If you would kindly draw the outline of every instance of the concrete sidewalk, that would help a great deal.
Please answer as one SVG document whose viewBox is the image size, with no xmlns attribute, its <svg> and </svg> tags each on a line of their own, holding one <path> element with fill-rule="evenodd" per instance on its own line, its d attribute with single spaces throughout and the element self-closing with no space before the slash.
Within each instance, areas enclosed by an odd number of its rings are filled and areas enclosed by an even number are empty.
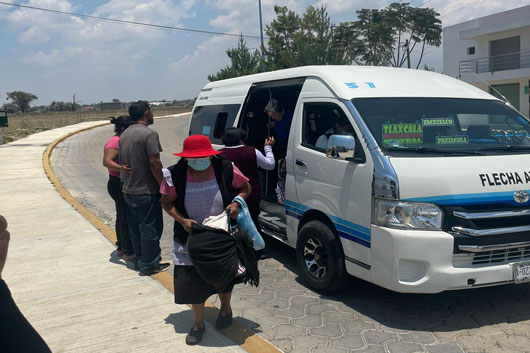
<svg viewBox="0 0 530 353">
<path fill-rule="evenodd" d="M 174 304 L 172 294 L 151 277 L 141 277 L 111 255 L 116 248 L 107 239 L 64 200 L 60 196 L 45 174 L 42 161 L 44 151 L 54 140 L 77 130 L 107 123 L 103 121 L 83 123 L 39 133 L 0 147 L 0 213 L 8 219 L 11 239 L 7 263 L 2 276 L 7 283 L 20 309 L 49 345 L 54 352 L 245 352 L 242 348 L 213 328 L 209 323 L 201 345 L 192 347 L 185 345 L 185 337 L 192 324 L 192 314 L 188 306 Z"/>
</svg>

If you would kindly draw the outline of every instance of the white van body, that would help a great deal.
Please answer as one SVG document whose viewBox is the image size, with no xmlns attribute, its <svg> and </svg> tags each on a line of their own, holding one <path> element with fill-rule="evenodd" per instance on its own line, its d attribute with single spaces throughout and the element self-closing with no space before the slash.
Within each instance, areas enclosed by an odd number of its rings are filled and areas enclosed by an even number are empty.
<svg viewBox="0 0 530 353">
<path fill-rule="evenodd" d="M 304 252 L 309 251 L 298 240 L 301 231 L 308 222 L 315 221 L 329 227 L 341 251 L 324 256 L 338 256 L 348 274 L 397 292 L 434 293 L 446 290 L 478 287 L 528 281 L 530 273 L 530 206 L 530 155 L 525 151 L 484 152 L 467 151 L 442 153 L 403 145 L 400 138 L 385 150 L 374 136 L 380 129 L 371 130 L 354 102 L 362 99 L 410 99 L 461 99 L 499 105 L 500 100 L 481 90 L 451 77 L 427 71 L 381 67 L 341 66 L 309 66 L 276 71 L 209 83 L 201 91 L 196 101 L 190 124 L 190 134 L 201 133 L 210 136 L 215 147 L 221 148 L 220 140 L 211 138 L 214 126 L 205 125 L 198 129 L 194 122 L 197 112 L 208 107 L 230 106 L 235 109 L 234 118 L 229 118 L 226 126 L 241 126 L 245 106 L 251 98 L 249 91 L 262 84 L 265 93 L 267 85 L 301 79 L 298 97 L 295 103 L 286 154 L 285 221 L 285 236 L 278 238 L 296 249 L 302 268 Z M 306 147 L 303 142 L 304 107 L 312 104 L 330 104 L 341 109 L 352 125 L 355 137 L 364 154 L 362 163 L 332 157 L 327 153 Z M 409 218 L 410 224 L 380 224 L 380 206 L 388 212 L 417 212 Z M 414 218 L 415 223 L 438 222 L 445 225 L 433 229 L 410 228 Z M 477 219 L 485 221 L 489 228 L 474 229 L 466 223 Z M 407 128 L 411 124 L 382 122 L 383 130 L 395 126 L 399 129 Z M 503 147 L 487 139 L 476 139 L 477 146 Z M 462 148 L 469 146 L 470 137 L 461 134 L 470 131 L 469 127 L 460 131 Z M 437 119 L 412 123 L 421 127 L 425 139 L 428 124 Z M 526 127 L 527 119 L 521 116 L 514 123 Z M 323 273 L 338 268 L 323 266 Z M 508 224 L 512 217 L 517 220 L 515 227 Z M 444 136 L 435 136 L 436 143 L 443 141 Z M 423 222 L 425 217 L 433 217 L 433 221 Z M 508 106 L 514 114 L 520 114 Z M 469 211 L 457 211 L 462 207 Z M 463 123 L 465 117 L 458 115 Z"/>
</svg>

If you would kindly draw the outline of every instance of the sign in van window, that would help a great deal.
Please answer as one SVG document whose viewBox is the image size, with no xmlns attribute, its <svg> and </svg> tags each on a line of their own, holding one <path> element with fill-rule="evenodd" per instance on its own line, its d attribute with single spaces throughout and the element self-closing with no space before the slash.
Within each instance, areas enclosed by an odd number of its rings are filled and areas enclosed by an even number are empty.
<svg viewBox="0 0 530 353">
<path fill-rule="evenodd" d="M 465 144 L 469 144 L 469 139 L 467 135 L 458 135 L 454 136 L 436 136 L 436 144 L 443 145 Z"/>
<path fill-rule="evenodd" d="M 446 118 L 423 118 L 421 119 L 423 127 L 440 127 L 453 126 L 455 125 L 454 120 L 451 116 Z"/>
<path fill-rule="evenodd" d="M 397 145 L 402 145 L 419 144 L 423 143 L 423 131 L 421 123 L 400 123 L 398 124 L 382 124 L 382 138 L 383 144 L 394 146 Z"/>
</svg>

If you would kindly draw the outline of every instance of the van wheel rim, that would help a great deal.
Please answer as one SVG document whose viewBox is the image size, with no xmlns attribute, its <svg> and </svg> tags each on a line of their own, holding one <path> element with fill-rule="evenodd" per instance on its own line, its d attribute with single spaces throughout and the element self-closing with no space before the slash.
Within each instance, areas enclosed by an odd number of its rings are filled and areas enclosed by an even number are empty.
<svg viewBox="0 0 530 353">
<path fill-rule="evenodd" d="M 326 252 L 324 247 L 319 239 L 315 238 L 310 238 L 305 242 L 303 251 L 304 255 L 304 260 L 306 265 L 306 269 L 309 274 L 314 277 L 320 279 L 325 278 L 327 273 L 328 261 L 328 256 Z"/>
</svg>

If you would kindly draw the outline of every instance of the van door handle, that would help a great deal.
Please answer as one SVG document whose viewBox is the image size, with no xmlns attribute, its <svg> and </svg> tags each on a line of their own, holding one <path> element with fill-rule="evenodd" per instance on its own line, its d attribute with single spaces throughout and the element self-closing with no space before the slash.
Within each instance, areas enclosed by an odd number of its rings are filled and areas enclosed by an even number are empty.
<svg viewBox="0 0 530 353">
<path fill-rule="evenodd" d="M 303 167 L 306 167 L 307 166 L 305 161 L 298 159 L 297 158 L 295 164 Z"/>
</svg>

